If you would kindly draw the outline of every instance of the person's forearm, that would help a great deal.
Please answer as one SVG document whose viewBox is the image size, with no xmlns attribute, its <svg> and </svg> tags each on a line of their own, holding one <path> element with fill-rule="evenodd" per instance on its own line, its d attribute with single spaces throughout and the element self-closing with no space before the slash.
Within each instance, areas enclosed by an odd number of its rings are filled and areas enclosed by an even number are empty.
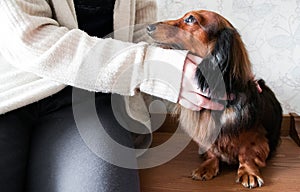
<svg viewBox="0 0 300 192">
<path fill-rule="evenodd" d="M 93 91 L 110 92 L 119 93 L 125 95 L 133 95 L 137 89 L 176 102 L 178 98 L 182 73 L 181 71 L 184 61 L 186 52 L 179 53 L 178 51 L 170 50 L 165 50 L 155 47 L 150 48 L 148 44 L 144 43 L 134 44 L 111 39 L 102 39 L 88 36 L 86 33 L 78 29 L 69 29 L 60 25 L 58 22 L 51 18 L 52 14 L 50 7 L 45 1 L 36 1 L 30 5 L 27 1 L 7 0 L 3 0 L 0 7 L 1 17 L 1 23 L 6 26 L 2 31 L 0 49 L 11 64 L 18 68 L 35 74 L 41 77 L 51 79 L 61 83 Z M 161 78 L 155 79 L 151 76 L 162 72 L 163 68 L 166 74 L 171 70 L 178 69 L 176 77 L 167 79 L 164 84 L 160 83 Z M 154 61 L 163 62 L 163 67 L 153 67 L 149 65 L 149 61 Z M 118 84 L 120 78 L 122 83 Z M 174 92 L 169 92 L 169 90 L 174 90 Z M 128 73 L 127 70 L 133 70 Z"/>
</svg>

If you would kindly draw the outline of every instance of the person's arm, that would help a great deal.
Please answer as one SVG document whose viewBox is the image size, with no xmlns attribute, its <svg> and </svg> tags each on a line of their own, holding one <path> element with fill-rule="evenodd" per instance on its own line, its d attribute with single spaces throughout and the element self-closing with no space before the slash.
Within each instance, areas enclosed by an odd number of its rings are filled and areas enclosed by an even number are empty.
<svg viewBox="0 0 300 192">
<path fill-rule="evenodd" d="M 145 92 L 174 102 L 178 101 L 182 73 L 182 69 L 187 51 L 164 50 L 156 47 L 152 47 L 145 43 L 133 44 L 111 39 L 102 39 L 90 36 L 78 29 L 69 29 L 59 24 L 56 20 L 52 19 L 52 12 L 50 7 L 46 1 L 22 0 L 2 0 L 0 3 L 0 21 L 3 27 L 1 31 L 0 42 L 0 50 L 9 62 L 16 67 L 25 71 L 31 72 L 41 77 L 51 79 L 61 83 L 93 91 L 108 92 L 118 93 L 124 95 L 133 95 L 136 89 L 140 89 Z M 157 75 L 157 71 L 163 73 L 165 78 L 161 79 Z M 165 75 L 167 73 L 175 70 L 176 74 Z M 156 66 L 151 65 L 155 60 Z"/>
</svg>

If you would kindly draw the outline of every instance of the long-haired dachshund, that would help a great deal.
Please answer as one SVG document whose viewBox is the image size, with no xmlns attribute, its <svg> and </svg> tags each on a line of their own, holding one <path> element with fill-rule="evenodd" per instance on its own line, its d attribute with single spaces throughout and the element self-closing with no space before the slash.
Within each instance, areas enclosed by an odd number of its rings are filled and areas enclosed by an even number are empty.
<svg viewBox="0 0 300 192">
<path fill-rule="evenodd" d="M 280 140 L 280 132 L 282 117 L 282 109 L 280 104 L 271 90 L 265 84 L 263 80 L 255 80 L 247 52 L 239 34 L 232 24 L 219 14 L 209 11 L 201 10 L 188 12 L 181 18 L 177 20 L 171 20 L 152 24 L 147 27 L 148 34 L 158 43 L 171 48 L 189 50 L 190 52 L 203 58 L 202 62 L 198 66 L 196 72 L 196 78 L 200 89 L 207 97 L 212 99 L 216 102 L 224 103 L 225 107 L 224 111 L 213 111 L 208 109 L 204 109 L 200 111 L 192 111 L 179 106 L 180 110 L 180 125 L 199 145 L 201 150 L 205 150 L 203 163 L 197 169 L 192 172 L 192 178 L 196 180 L 209 180 L 216 176 L 219 172 L 219 164 L 221 160 L 230 164 L 239 164 L 236 181 L 249 188 L 261 187 L 264 182 L 259 169 L 266 166 L 266 161 L 275 150 Z"/>
</svg>

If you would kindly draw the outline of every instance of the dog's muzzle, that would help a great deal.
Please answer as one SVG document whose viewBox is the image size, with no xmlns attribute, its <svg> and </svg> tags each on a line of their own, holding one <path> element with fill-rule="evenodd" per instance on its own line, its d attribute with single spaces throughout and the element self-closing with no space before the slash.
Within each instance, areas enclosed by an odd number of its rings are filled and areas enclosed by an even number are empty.
<svg viewBox="0 0 300 192">
<path fill-rule="evenodd" d="M 156 30 L 156 24 L 151 24 L 147 26 L 147 32 L 150 34 L 154 31 Z"/>
</svg>

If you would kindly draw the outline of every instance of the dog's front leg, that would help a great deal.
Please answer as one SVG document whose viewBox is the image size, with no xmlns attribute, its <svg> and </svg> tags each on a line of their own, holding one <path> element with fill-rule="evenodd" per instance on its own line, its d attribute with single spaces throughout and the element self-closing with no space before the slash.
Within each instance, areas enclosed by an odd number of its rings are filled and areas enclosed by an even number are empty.
<svg viewBox="0 0 300 192">
<path fill-rule="evenodd" d="M 219 160 L 216 155 L 215 155 L 211 152 L 209 151 L 205 154 L 204 161 L 200 166 L 199 168 L 195 169 L 192 173 L 192 179 L 197 180 L 202 180 L 202 181 L 206 180 L 210 180 L 214 177 L 218 175 L 219 171 Z"/>
<path fill-rule="evenodd" d="M 244 142 L 242 142 L 240 147 L 239 154 L 239 168 L 237 174 L 237 182 L 242 184 L 245 187 L 250 188 L 261 187 L 264 183 L 264 181 L 260 172 L 259 168 L 267 166 L 266 165 L 266 160 L 268 156 L 269 152 L 269 148 L 267 140 L 264 136 L 263 134 L 255 133 L 251 132 L 253 133 L 245 133 Z"/>
</svg>

